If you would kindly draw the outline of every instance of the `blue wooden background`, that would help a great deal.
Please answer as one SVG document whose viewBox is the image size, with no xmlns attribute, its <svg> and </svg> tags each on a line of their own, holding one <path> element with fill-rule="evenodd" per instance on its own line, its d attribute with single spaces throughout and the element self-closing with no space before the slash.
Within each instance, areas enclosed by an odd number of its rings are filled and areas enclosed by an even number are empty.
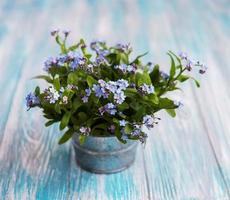
<svg viewBox="0 0 230 200">
<path fill-rule="evenodd" d="M 130 0 L 36 0 L 0 0 L 0 159 L 0 200 L 55 199 L 126 200 L 145 200 L 150 199 L 163 200 L 168 199 L 197 200 L 225 200 L 230 199 L 230 84 L 230 0 L 156 0 L 152 1 Z M 165 70 L 169 63 L 165 53 L 168 49 L 176 51 L 183 50 L 189 52 L 195 59 L 203 59 L 209 68 L 206 76 L 202 76 L 202 86 L 198 91 L 193 84 L 189 83 L 184 86 L 184 92 L 176 94 L 174 98 L 183 99 L 184 107 L 179 110 L 177 119 L 172 119 L 163 113 L 159 114 L 162 119 L 160 124 L 149 133 L 149 139 L 145 148 L 139 147 L 135 164 L 124 172 L 112 175 L 96 175 L 81 170 L 75 163 L 73 150 L 70 143 L 60 146 L 56 143 L 60 135 L 56 126 L 49 128 L 43 126 L 44 121 L 39 110 L 26 112 L 24 97 L 36 84 L 44 84 L 38 81 L 31 81 L 30 77 L 42 73 L 42 63 L 47 56 L 57 53 L 57 48 L 48 32 L 55 27 L 72 29 L 71 40 L 76 42 L 81 36 L 89 40 L 96 38 L 104 39 L 113 43 L 125 41 L 130 41 L 136 54 L 148 50 L 149 52 L 145 59 L 162 65 Z"/>
</svg>

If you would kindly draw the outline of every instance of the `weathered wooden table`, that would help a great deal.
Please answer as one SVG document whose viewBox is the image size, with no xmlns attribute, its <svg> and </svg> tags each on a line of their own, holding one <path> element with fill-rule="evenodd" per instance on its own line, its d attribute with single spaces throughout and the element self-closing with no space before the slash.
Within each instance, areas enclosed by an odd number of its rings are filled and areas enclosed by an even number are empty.
<svg viewBox="0 0 230 200">
<path fill-rule="evenodd" d="M 0 200 L 51 199 L 82 199 L 99 200 L 114 199 L 118 200 L 177 199 L 225 200 L 230 199 L 230 81 L 230 0 L 219 1 L 181 0 L 165 2 L 161 0 L 150 1 L 120 0 L 116 1 L 52 0 L 48 1 L 44 0 L 31 1 L 23 0 L 1 0 L 0 5 L 0 154 Z M 145 59 L 167 66 L 169 62 L 166 58 L 165 51 L 170 50 L 185 50 L 197 59 L 202 58 L 209 68 L 206 76 L 202 76 L 202 86 L 199 90 L 195 90 L 195 85 L 189 83 L 184 87 L 184 92 L 177 97 L 183 98 L 184 108 L 178 111 L 178 119 L 172 119 L 163 113 L 161 123 L 149 133 L 149 139 L 145 148 L 139 147 L 135 164 L 126 171 L 112 175 L 96 175 L 81 170 L 75 163 L 73 150 L 70 143 L 60 146 L 56 143 L 61 134 L 57 130 L 57 126 L 50 128 L 44 128 L 41 112 L 37 110 L 26 112 L 24 96 L 37 84 L 45 84 L 38 81 L 31 81 L 30 77 L 42 73 L 43 61 L 47 56 L 57 53 L 57 49 L 49 34 L 49 30 L 56 27 L 72 29 L 71 40 L 78 40 L 81 36 L 88 39 L 99 38 L 113 42 L 130 41 L 134 48 L 134 52 L 139 53 L 149 49 L 149 53 Z"/>
</svg>

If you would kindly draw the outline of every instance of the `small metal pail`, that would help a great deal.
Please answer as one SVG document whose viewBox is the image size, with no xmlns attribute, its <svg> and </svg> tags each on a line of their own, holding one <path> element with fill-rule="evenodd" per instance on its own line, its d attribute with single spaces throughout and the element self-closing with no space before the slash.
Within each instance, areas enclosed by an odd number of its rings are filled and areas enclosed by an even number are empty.
<svg viewBox="0 0 230 200">
<path fill-rule="evenodd" d="M 134 161 L 138 142 L 129 140 L 126 144 L 122 144 L 116 137 L 98 137 L 88 136 L 82 146 L 79 142 L 78 138 L 78 134 L 74 134 L 72 141 L 75 153 L 76 160 L 80 167 L 86 170 L 91 172 L 96 173 L 106 174 L 119 172 L 129 167 Z"/>
</svg>

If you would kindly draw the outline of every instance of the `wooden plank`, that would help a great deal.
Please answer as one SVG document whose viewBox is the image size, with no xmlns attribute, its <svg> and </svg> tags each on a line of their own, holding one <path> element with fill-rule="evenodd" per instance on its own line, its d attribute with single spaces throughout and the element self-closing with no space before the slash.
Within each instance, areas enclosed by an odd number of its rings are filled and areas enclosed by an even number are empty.
<svg viewBox="0 0 230 200">
<path fill-rule="evenodd" d="M 29 32 L 31 34 L 20 32 L 20 34 L 27 34 L 27 41 L 23 40 L 23 44 L 14 50 L 17 54 L 13 57 L 8 57 L 15 60 L 4 73 L 6 77 L 0 80 L 7 86 L 2 88 L 2 94 L 11 94 L 5 102 L 7 109 L 3 109 L 4 115 L 4 129 L 1 133 L 0 158 L 0 193 L 2 198 L 9 199 L 65 199 L 68 195 L 68 180 L 70 156 L 68 145 L 59 147 L 57 144 L 57 127 L 50 129 L 44 129 L 44 120 L 42 120 L 41 113 L 34 111 L 27 113 L 24 100 L 25 95 L 34 85 L 29 84 L 29 80 L 33 74 L 38 72 L 38 68 L 32 67 L 40 64 L 42 54 L 47 52 L 46 42 L 49 35 L 48 29 L 32 29 L 34 23 L 43 24 L 46 28 L 48 24 L 45 20 L 49 17 L 49 11 L 43 16 L 34 14 L 35 19 L 27 24 L 23 23 L 34 31 Z M 18 30 L 27 16 L 25 12 L 23 17 L 17 20 L 18 26 L 14 29 Z M 17 62 L 23 59 L 24 61 L 27 56 L 27 61 L 21 65 Z M 7 78 L 12 78 L 9 87 Z M 15 42 L 16 46 L 21 42 Z"/>
<path fill-rule="evenodd" d="M 151 198 L 160 199 L 182 199 L 186 198 L 205 199 L 228 199 L 229 197 L 226 184 L 223 178 L 221 170 L 219 170 L 219 165 L 213 152 L 212 147 L 205 132 L 206 132 L 200 117 L 199 107 L 195 101 L 190 101 L 194 98 L 190 86 L 188 90 L 186 87 L 186 98 L 189 115 L 193 115 L 187 121 L 183 120 L 183 116 L 176 120 L 177 124 L 167 118 L 159 126 L 159 128 L 152 131 L 153 136 L 150 139 L 150 141 L 146 148 L 146 159 L 148 162 L 147 168 L 151 194 Z M 169 7 L 162 3 L 161 5 L 164 12 L 159 11 L 159 18 L 154 14 L 155 19 L 159 19 L 164 26 L 159 27 L 159 21 L 154 21 L 153 25 L 156 31 L 160 32 L 160 39 L 156 33 L 155 38 L 151 37 L 152 41 L 158 41 L 155 45 L 159 49 L 164 49 L 164 45 L 172 44 L 172 50 L 181 47 L 191 48 L 192 53 L 196 50 L 193 46 L 193 42 L 200 48 L 204 38 L 205 30 L 200 30 L 201 26 L 196 26 L 198 17 L 191 14 L 186 8 L 196 6 L 189 3 L 178 2 L 174 5 Z M 202 39 L 198 43 L 194 37 L 201 34 Z M 180 28 L 178 25 L 179 16 L 185 16 L 186 14 L 187 18 L 180 17 Z M 198 28 L 189 30 L 189 27 L 191 24 Z M 193 22 L 190 23 L 185 19 L 189 19 Z M 200 93 L 204 93 L 204 89 L 201 89 Z M 159 136 L 155 131 L 163 134 Z M 185 33 L 188 28 L 190 33 Z M 163 36 L 165 36 L 164 41 L 161 41 Z M 180 13 L 177 15 L 174 13 Z M 189 38 L 183 38 L 187 36 Z"/>
</svg>

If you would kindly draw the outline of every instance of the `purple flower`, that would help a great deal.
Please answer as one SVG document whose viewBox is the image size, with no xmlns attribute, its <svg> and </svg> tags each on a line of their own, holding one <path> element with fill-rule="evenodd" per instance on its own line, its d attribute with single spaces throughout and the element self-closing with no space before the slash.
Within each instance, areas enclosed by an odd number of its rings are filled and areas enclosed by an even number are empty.
<svg viewBox="0 0 230 200">
<path fill-rule="evenodd" d="M 118 43 L 115 48 L 118 50 L 119 50 L 126 53 L 130 53 L 132 51 L 132 47 L 131 49 L 130 44 L 124 44 Z"/>
<path fill-rule="evenodd" d="M 51 31 L 51 36 L 55 36 L 59 33 L 59 29 L 55 29 Z"/>
<path fill-rule="evenodd" d="M 122 64 L 114 66 L 115 69 L 119 69 L 122 73 L 127 73 L 127 72 L 131 73 L 135 73 L 137 69 L 137 66 L 133 64 L 131 65 Z"/>
<path fill-rule="evenodd" d="M 49 88 L 45 90 L 46 96 L 45 97 L 48 101 L 49 99 L 50 104 L 54 104 L 57 100 L 58 102 L 59 96 L 60 98 L 59 92 L 55 90 L 53 86 L 49 87 Z"/>
<path fill-rule="evenodd" d="M 125 100 L 126 97 L 123 91 L 118 92 L 114 93 L 114 99 L 117 104 L 122 104 Z"/>
<path fill-rule="evenodd" d="M 129 85 L 128 81 L 123 79 L 120 79 L 116 82 L 120 90 L 125 90 Z"/>
<path fill-rule="evenodd" d="M 32 93 L 30 92 L 26 97 L 26 105 L 29 109 L 30 108 L 32 107 L 40 104 L 40 102 L 39 98 Z"/>
<path fill-rule="evenodd" d="M 150 94 L 154 93 L 154 86 L 152 85 L 142 84 L 144 85 L 141 85 L 139 89 L 141 93 L 146 94 Z"/>
<path fill-rule="evenodd" d="M 88 101 L 88 96 L 84 96 L 80 99 L 82 99 L 83 103 L 87 103 Z"/>
<path fill-rule="evenodd" d="M 62 66 L 67 62 L 69 58 L 68 55 L 64 54 L 57 57 L 57 64 L 58 66 Z"/>
<path fill-rule="evenodd" d="M 108 98 L 108 94 L 105 90 L 104 88 L 97 84 L 94 84 L 92 89 L 95 93 L 95 96 L 101 98 L 99 97 Z"/>
<path fill-rule="evenodd" d="M 144 133 L 143 133 L 139 136 L 139 140 L 142 144 L 146 143 L 146 138 L 147 140 L 148 135 Z"/>
<path fill-rule="evenodd" d="M 85 89 L 86 96 L 89 97 L 91 94 L 91 89 L 89 88 L 87 89 Z"/>
<path fill-rule="evenodd" d="M 89 127 L 82 127 L 79 129 L 80 133 L 81 134 L 87 136 L 90 134 L 91 130 L 91 128 Z"/>
<path fill-rule="evenodd" d="M 98 65 L 102 64 L 106 64 L 107 62 L 106 58 L 102 55 L 100 53 L 98 56 L 97 54 L 96 61 L 97 66 Z"/>
<path fill-rule="evenodd" d="M 69 31 L 71 30 L 63 30 L 63 33 L 66 38 L 69 34 L 71 32 Z"/>
<path fill-rule="evenodd" d="M 99 108 L 99 111 L 101 115 L 102 115 L 106 112 L 112 115 L 115 115 L 117 111 L 116 108 L 116 107 L 113 103 L 110 103 L 106 104 L 106 105 Z"/>
<path fill-rule="evenodd" d="M 188 56 L 187 58 L 187 53 L 185 52 L 181 52 L 180 51 L 179 56 L 182 60 L 187 60 Z"/>
<path fill-rule="evenodd" d="M 70 68 L 73 70 L 77 69 L 79 66 L 82 66 L 86 64 L 86 59 L 84 57 L 80 56 L 79 57 L 75 57 L 74 59 L 70 64 Z"/>
<path fill-rule="evenodd" d="M 154 127 L 155 122 L 154 118 L 150 115 L 145 115 L 143 118 L 143 124 L 149 129 Z"/>
<path fill-rule="evenodd" d="M 131 132 L 132 137 L 133 136 L 140 136 L 141 132 L 141 129 L 137 128 L 135 129 Z"/>
<path fill-rule="evenodd" d="M 186 68 L 189 72 L 190 71 L 192 70 L 193 62 L 191 60 L 187 59 L 186 62 Z"/>
<path fill-rule="evenodd" d="M 43 70 L 47 72 L 49 72 L 50 68 L 57 65 L 57 59 L 53 57 L 48 58 L 44 63 L 44 66 Z"/>
</svg>

